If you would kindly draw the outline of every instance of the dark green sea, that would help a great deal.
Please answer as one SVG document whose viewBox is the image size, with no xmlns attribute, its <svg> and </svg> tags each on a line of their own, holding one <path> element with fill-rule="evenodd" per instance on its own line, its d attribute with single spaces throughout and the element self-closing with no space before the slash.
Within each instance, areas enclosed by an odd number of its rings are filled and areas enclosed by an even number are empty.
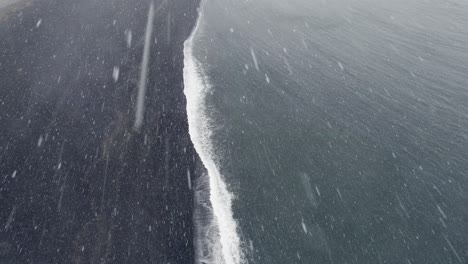
<svg viewBox="0 0 468 264">
<path fill-rule="evenodd" d="M 442 1 L 434 0 L 374 0 L 288 0 L 203 0 L 197 29 L 185 45 L 185 81 L 191 137 L 207 171 L 196 186 L 198 203 L 198 262 L 203 263 L 354 263 L 359 264 L 392 263 L 399 264 L 468 263 L 468 2 L 461 0 Z"/>
</svg>

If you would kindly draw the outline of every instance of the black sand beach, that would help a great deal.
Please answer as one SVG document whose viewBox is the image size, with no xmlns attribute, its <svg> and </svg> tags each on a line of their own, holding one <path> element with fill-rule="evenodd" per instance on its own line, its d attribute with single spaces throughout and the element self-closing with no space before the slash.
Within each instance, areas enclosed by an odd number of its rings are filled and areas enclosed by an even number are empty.
<svg viewBox="0 0 468 264">
<path fill-rule="evenodd" d="M 195 180 L 195 167 L 198 158 L 189 139 L 183 85 L 183 42 L 188 37 L 197 17 L 198 0 L 155 1 L 155 18 L 149 65 L 144 121 L 139 132 L 134 129 L 136 99 L 149 5 L 149 1 L 111 0 L 94 1 L 52 0 L 36 0 L 24 5 L 23 9 L 13 9 L 0 24 L 0 263 L 193 263 L 193 195 L 190 181 Z"/>
</svg>

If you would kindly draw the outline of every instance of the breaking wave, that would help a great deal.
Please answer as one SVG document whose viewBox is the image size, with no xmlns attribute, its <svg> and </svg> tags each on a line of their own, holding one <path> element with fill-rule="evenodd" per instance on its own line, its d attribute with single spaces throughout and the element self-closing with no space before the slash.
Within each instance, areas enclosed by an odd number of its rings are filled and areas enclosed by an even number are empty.
<svg viewBox="0 0 468 264">
<path fill-rule="evenodd" d="M 184 42 L 184 92 L 187 102 L 187 111 L 190 137 L 199 156 L 206 170 L 197 181 L 195 189 L 195 210 L 194 215 L 195 231 L 196 263 L 207 264 L 215 263 L 238 264 L 242 262 L 242 255 L 240 247 L 240 240 L 237 228 L 237 224 L 233 217 L 232 206 L 233 195 L 229 192 L 223 177 L 220 172 L 219 165 L 216 161 L 216 155 L 211 137 L 214 126 L 205 103 L 206 95 L 211 88 L 208 78 L 204 73 L 200 63 L 193 54 L 193 47 L 195 36 L 200 33 L 203 9 L 201 8 L 196 26 L 188 39 Z"/>
</svg>

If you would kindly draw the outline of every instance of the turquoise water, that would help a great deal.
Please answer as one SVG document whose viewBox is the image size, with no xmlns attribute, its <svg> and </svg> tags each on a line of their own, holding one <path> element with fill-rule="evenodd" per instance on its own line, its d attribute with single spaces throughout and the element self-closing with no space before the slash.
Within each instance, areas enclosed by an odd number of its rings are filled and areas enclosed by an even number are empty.
<svg viewBox="0 0 468 264">
<path fill-rule="evenodd" d="M 221 255 L 218 261 L 233 263 L 466 263 L 468 258 L 468 83 L 468 4 L 463 1 L 358 1 L 260 0 L 252 1 L 206 0 L 191 45 L 191 54 L 196 62 L 200 89 L 189 91 L 202 96 L 193 102 L 203 105 L 193 108 L 194 117 L 191 127 L 206 121 L 198 150 L 205 148 L 204 165 L 211 164 L 211 201 L 215 203 L 212 223 L 220 227 L 207 235 L 216 248 L 203 254 L 204 261 L 215 263 L 213 254 Z"/>
</svg>

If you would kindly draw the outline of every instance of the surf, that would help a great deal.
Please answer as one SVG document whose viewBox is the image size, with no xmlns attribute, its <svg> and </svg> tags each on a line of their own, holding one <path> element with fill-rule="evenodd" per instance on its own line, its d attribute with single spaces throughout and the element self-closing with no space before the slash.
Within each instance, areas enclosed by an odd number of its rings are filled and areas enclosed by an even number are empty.
<svg viewBox="0 0 468 264">
<path fill-rule="evenodd" d="M 214 263 L 237 264 L 242 263 L 241 243 L 236 222 L 233 215 L 232 207 L 233 195 L 229 191 L 223 176 L 220 171 L 219 164 L 216 160 L 216 152 L 211 137 L 214 125 L 213 121 L 209 115 L 209 111 L 206 106 L 206 96 L 212 87 L 207 76 L 204 72 L 201 64 L 194 55 L 194 37 L 200 34 L 203 11 L 203 3 L 200 8 L 197 23 L 188 39 L 184 43 L 184 92 L 187 103 L 187 114 L 189 126 L 189 133 L 193 144 L 206 170 L 196 182 L 195 191 L 195 210 L 194 215 L 196 263 Z"/>
</svg>

